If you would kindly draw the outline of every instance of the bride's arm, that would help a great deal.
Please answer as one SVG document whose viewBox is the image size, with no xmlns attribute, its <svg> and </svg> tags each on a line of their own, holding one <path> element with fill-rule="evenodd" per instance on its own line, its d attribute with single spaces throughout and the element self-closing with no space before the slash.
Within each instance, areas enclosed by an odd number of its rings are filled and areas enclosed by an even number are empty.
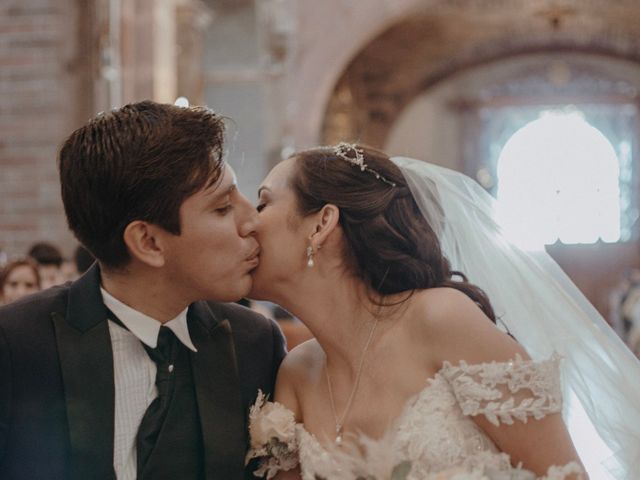
<svg viewBox="0 0 640 480">
<path fill-rule="evenodd" d="M 504 397 L 491 400 L 498 416 L 491 415 L 491 408 L 482 410 L 476 402 L 471 403 L 470 414 L 475 422 L 493 441 L 500 450 L 510 455 L 513 466 L 520 464 L 540 477 L 545 475 L 551 466 L 563 466 L 573 462 L 580 463 L 577 453 L 553 398 L 538 398 L 527 388 L 515 393 L 506 385 L 497 384 L 496 388 L 504 393 Z M 435 368 L 439 369 L 445 361 L 457 366 L 461 361 L 471 366 L 491 362 L 503 363 L 507 370 L 514 362 L 525 372 L 523 379 L 527 379 L 526 370 L 529 366 L 528 356 L 521 346 L 509 336 L 497 329 L 472 300 L 459 291 L 447 289 L 442 292 L 444 297 L 440 307 L 431 308 L 432 314 L 427 326 L 430 344 L 435 354 Z M 509 398 L 514 398 L 514 404 L 528 407 L 521 410 L 515 408 L 511 417 L 509 408 L 499 410 Z M 462 382 L 471 380 L 471 372 L 467 371 L 468 375 Z M 586 478 L 577 476 L 567 476 L 567 479 Z M 522 357 L 518 364 L 517 355 Z M 525 404 L 520 403 L 527 398 Z M 503 417 L 500 412 L 507 413 Z M 464 374 L 464 370 L 457 371 Z"/>
<path fill-rule="evenodd" d="M 274 396 L 273 400 L 283 405 L 294 414 L 296 422 L 300 423 L 302 420 L 296 389 L 300 372 L 299 362 L 296 348 L 288 353 L 282 362 L 278 371 L 275 388 Z"/>
</svg>

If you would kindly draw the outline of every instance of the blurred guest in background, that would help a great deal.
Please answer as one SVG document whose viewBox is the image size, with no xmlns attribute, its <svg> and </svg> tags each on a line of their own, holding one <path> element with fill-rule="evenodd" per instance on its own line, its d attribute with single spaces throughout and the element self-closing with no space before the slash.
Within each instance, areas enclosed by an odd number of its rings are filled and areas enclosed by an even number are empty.
<svg viewBox="0 0 640 480">
<path fill-rule="evenodd" d="M 74 261 L 68 259 L 64 259 L 61 265 L 60 270 L 60 275 L 62 283 L 75 281 L 79 276 L 79 274 Z"/>
<path fill-rule="evenodd" d="M 0 272 L 0 304 L 7 304 L 17 300 L 25 296 L 36 292 L 40 290 L 40 281 L 37 268 L 34 262 L 28 259 L 20 259 L 9 262 Z"/>
<path fill-rule="evenodd" d="M 28 256 L 35 260 L 40 278 L 40 284 L 42 289 L 46 289 L 52 286 L 62 284 L 65 280 L 62 273 L 62 269 L 63 257 L 58 247 L 48 242 L 38 242 L 31 247 L 28 252 Z"/>
<path fill-rule="evenodd" d="M 95 261 L 95 257 L 85 248 L 81 245 L 78 245 L 74 253 L 74 257 L 73 257 L 77 272 L 81 275 L 88 270 Z"/>
<path fill-rule="evenodd" d="M 74 281 L 79 278 L 82 274 L 88 270 L 95 261 L 95 257 L 87 250 L 82 245 L 78 245 L 74 251 L 72 258 L 63 260 L 61 267 L 61 274 L 64 282 L 70 281 Z"/>
</svg>

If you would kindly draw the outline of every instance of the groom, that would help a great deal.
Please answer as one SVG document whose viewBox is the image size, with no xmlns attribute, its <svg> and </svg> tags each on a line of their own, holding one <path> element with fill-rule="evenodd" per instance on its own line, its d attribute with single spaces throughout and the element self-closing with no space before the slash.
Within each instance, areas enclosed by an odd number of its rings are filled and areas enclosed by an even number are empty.
<svg viewBox="0 0 640 480">
<path fill-rule="evenodd" d="M 246 414 L 259 389 L 272 392 L 276 371 L 285 353 L 283 336 L 272 321 L 231 303 L 249 292 L 252 270 L 257 266 L 259 247 L 254 237 L 255 209 L 237 189 L 233 172 L 223 159 L 223 120 L 206 108 L 184 108 L 144 101 L 96 117 L 65 140 L 59 158 L 62 197 L 70 228 L 98 262 L 76 282 L 52 288 L 0 309 L 0 476 L 3 480 L 68 479 L 221 480 L 250 478 L 244 471 L 244 455 L 247 447 Z"/>
</svg>

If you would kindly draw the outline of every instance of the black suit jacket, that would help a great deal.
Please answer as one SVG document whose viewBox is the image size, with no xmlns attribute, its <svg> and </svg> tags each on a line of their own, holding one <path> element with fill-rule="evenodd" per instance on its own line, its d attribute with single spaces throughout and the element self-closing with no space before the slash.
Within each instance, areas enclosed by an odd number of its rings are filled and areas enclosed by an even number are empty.
<svg viewBox="0 0 640 480">
<path fill-rule="evenodd" d="M 99 289 L 99 269 L 95 266 L 76 282 L 47 290 L 0 308 L 0 478 L 4 480 L 113 479 L 114 389 L 113 359 L 106 311 Z M 243 468 L 248 439 L 246 422 L 248 409 L 255 399 L 258 389 L 272 392 L 277 369 L 285 353 L 284 338 L 274 322 L 238 305 L 198 302 L 190 306 L 188 313 L 189 332 L 198 351 L 191 356 L 205 455 L 206 480 L 252 478 Z"/>
</svg>

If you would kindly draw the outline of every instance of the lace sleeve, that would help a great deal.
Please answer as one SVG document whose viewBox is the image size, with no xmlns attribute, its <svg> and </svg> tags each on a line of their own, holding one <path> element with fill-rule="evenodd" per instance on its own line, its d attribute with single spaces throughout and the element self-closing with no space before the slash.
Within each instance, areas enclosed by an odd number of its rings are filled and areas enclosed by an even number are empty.
<svg viewBox="0 0 640 480">
<path fill-rule="evenodd" d="M 256 401 L 250 409 L 249 418 L 250 449 L 247 453 L 245 460 L 245 465 L 255 458 L 261 458 L 259 469 L 254 472 L 254 476 L 265 477 L 269 480 L 282 470 L 286 471 L 295 468 L 298 464 L 298 447 L 295 429 L 295 419 L 294 414 L 280 403 L 267 401 L 263 392 L 259 389 Z"/>
<path fill-rule="evenodd" d="M 555 354 L 548 359 L 540 362 L 524 360 L 518 354 L 513 361 L 500 363 L 496 362 L 470 365 L 462 360 L 457 367 L 445 361 L 441 372 L 450 385 L 464 414 L 473 416 L 482 414 L 493 424 L 497 426 L 501 423 L 512 425 L 515 419 L 526 423 L 529 417 L 539 419 L 548 414 L 560 412 L 562 404 L 559 369 L 560 356 Z"/>
</svg>

